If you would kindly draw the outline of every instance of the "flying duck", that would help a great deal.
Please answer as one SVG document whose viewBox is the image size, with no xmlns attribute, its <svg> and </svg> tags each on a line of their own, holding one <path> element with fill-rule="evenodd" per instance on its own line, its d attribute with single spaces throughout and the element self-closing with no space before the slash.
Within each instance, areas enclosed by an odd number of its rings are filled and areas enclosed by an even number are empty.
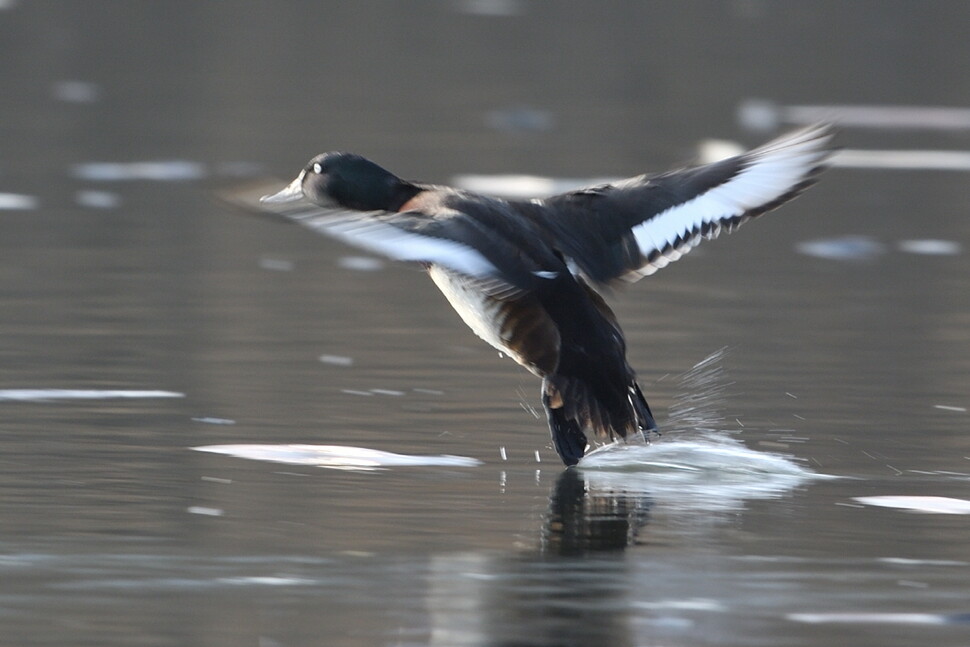
<svg viewBox="0 0 970 647">
<path fill-rule="evenodd" d="M 675 261 L 704 239 L 711 239 L 787 202 L 815 183 L 831 152 L 832 129 L 821 124 L 794 132 L 743 154 L 710 164 L 593 186 L 541 199 L 504 200 L 450 187 L 406 181 L 362 156 L 339 151 L 313 157 L 287 187 L 260 200 L 262 208 L 355 246 L 401 261 L 420 262 L 466 324 L 480 337 L 542 379 L 541 397 L 556 451 L 566 465 L 576 465 L 588 448 L 587 432 L 605 441 L 659 429 L 626 356 L 626 344 L 618 321 L 599 291 L 619 282 L 633 282 Z"/>
</svg>

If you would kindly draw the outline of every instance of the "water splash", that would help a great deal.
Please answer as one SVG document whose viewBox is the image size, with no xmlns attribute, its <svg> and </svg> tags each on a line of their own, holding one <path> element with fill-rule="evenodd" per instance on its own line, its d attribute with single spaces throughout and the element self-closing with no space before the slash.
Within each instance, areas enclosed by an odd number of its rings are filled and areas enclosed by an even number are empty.
<svg viewBox="0 0 970 647">
<path fill-rule="evenodd" d="M 581 460 L 579 466 L 591 490 L 609 490 L 649 496 L 679 508 L 711 510 L 733 510 L 742 508 L 745 500 L 779 498 L 810 480 L 830 477 L 818 474 L 801 465 L 792 456 L 751 450 L 735 439 L 713 434 L 693 440 L 667 439 L 644 445 L 614 444 L 595 450 Z"/>
<path fill-rule="evenodd" d="M 729 353 L 728 347 L 722 347 L 699 362 L 678 378 L 678 391 L 674 404 L 670 407 L 668 419 L 663 426 L 667 434 L 687 432 L 707 433 L 725 429 L 725 411 L 728 398 L 728 390 L 732 384 L 723 367 L 722 363 Z"/>
<path fill-rule="evenodd" d="M 745 500 L 776 498 L 813 479 L 832 477 L 816 474 L 789 455 L 751 450 L 725 429 L 728 392 L 732 384 L 721 364 L 729 349 L 722 348 L 707 357 L 678 378 L 680 391 L 660 438 L 651 442 L 621 442 L 598 448 L 583 458 L 578 466 L 591 490 L 622 492 L 651 497 L 681 508 L 711 510 L 733 510 L 741 508 Z"/>
</svg>

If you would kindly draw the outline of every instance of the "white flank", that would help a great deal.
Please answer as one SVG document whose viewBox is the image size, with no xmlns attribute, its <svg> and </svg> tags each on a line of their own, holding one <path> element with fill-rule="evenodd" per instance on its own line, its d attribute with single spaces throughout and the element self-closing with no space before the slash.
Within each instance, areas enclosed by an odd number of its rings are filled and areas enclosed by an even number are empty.
<svg viewBox="0 0 970 647">
<path fill-rule="evenodd" d="M 432 266 L 429 270 L 429 275 L 461 318 L 477 336 L 492 346 L 519 361 L 519 355 L 508 347 L 498 334 L 502 324 L 500 304 L 478 289 L 462 277 L 436 266 Z"/>
<path fill-rule="evenodd" d="M 654 252 L 670 248 L 666 253 L 641 270 L 640 274 L 650 274 L 679 257 L 699 242 L 701 228 L 706 225 L 715 225 L 708 237 L 717 236 L 721 224 L 777 200 L 806 178 L 828 155 L 827 145 L 830 137 L 817 128 L 811 128 L 772 142 L 747 154 L 748 165 L 733 178 L 688 201 L 670 208 L 634 228 L 633 232 L 642 254 L 648 256 Z M 685 244 L 675 245 L 678 239 L 686 240 Z"/>
</svg>

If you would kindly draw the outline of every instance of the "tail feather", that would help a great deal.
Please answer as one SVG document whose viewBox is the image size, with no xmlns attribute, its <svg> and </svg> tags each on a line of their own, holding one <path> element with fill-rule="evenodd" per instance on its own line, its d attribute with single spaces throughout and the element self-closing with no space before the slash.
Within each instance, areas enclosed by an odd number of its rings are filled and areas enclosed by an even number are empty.
<svg viewBox="0 0 970 647">
<path fill-rule="evenodd" d="M 592 431 L 597 437 L 605 439 L 626 438 L 629 434 L 641 431 L 657 431 L 657 425 L 639 386 L 632 377 L 625 391 L 614 389 L 595 389 L 589 384 L 577 378 L 554 374 L 543 379 L 542 400 L 556 451 L 566 465 L 575 465 L 585 453 L 588 443 L 585 431 Z"/>
<path fill-rule="evenodd" d="M 542 400 L 545 408 L 554 446 L 563 463 L 568 466 L 575 465 L 584 456 L 588 443 L 587 439 L 576 419 L 567 417 L 563 408 L 550 406 L 549 397 L 544 391 Z"/>
<path fill-rule="evenodd" d="M 646 432 L 652 431 L 659 434 L 659 428 L 655 420 L 648 404 L 637 382 L 633 381 L 631 389 L 630 401 L 633 406 L 637 410 L 638 424 L 640 430 Z"/>
</svg>

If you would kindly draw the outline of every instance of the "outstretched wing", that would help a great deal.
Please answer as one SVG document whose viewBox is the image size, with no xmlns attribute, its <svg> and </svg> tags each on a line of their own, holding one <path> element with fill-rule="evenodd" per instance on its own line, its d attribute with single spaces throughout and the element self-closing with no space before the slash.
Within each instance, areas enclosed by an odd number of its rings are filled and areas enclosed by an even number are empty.
<svg viewBox="0 0 970 647">
<path fill-rule="evenodd" d="M 619 278 L 631 282 L 650 274 L 679 258 L 705 238 L 713 238 L 723 231 L 730 232 L 745 222 L 787 202 L 815 183 L 831 152 L 832 131 L 828 126 L 820 125 L 794 132 L 741 155 L 707 165 L 651 176 L 641 176 L 611 184 L 584 189 L 551 197 L 541 202 L 547 208 L 538 216 L 553 234 L 562 251 L 583 274 L 600 284 Z"/>
<path fill-rule="evenodd" d="M 538 266 L 533 267 L 522 258 L 510 254 L 504 241 L 487 228 L 459 211 L 441 208 L 436 209 L 433 216 L 417 211 L 396 212 L 380 211 L 365 212 L 318 206 L 304 199 L 281 203 L 260 202 L 259 198 L 273 185 L 261 183 L 220 194 L 221 200 L 261 215 L 279 217 L 359 248 L 396 260 L 438 265 L 467 278 L 468 282 L 493 297 L 506 298 L 531 290 L 544 274 Z"/>
</svg>

